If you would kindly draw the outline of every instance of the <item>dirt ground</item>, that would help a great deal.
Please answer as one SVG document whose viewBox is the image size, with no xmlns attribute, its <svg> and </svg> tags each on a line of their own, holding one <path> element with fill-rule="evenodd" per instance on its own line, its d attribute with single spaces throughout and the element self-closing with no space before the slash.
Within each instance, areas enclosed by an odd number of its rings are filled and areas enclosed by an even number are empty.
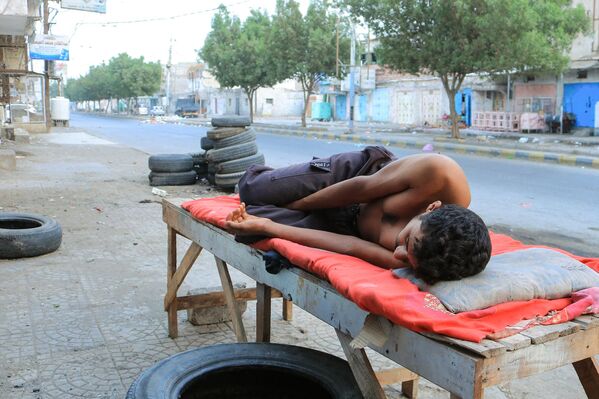
<svg viewBox="0 0 599 399">
<path fill-rule="evenodd" d="M 197 327 L 187 322 L 184 311 L 179 316 L 179 338 L 171 339 L 167 336 L 166 317 L 162 304 L 166 283 L 166 228 L 162 221 L 160 198 L 152 194 L 147 181 L 147 154 L 107 142 L 73 129 L 56 129 L 51 134 L 33 135 L 31 144 L 2 144 L 1 148 L 11 148 L 17 151 L 17 172 L 0 171 L 0 211 L 40 213 L 57 219 L 63 227 L 63 242 L 58 251 L 40 257 L 8 261 L 0 259 L 0 398 L 122 398 L 134 378 L 143 370 L 165 357 L 195 347 L 236 341 L 229 322 Z M 572 368 L 566 367 L 537 376 L 486 390 L 486 398 L 582 398 L 584 394 Z M 273 341 L 306 346 L 343 356 L 332 328 L 295 307 L 293 322 L 282 321 L 279 304 L 273 306 Z M 179 293 L 192 288 L 219 286 L 219 279 L 210 254 L 202 254 Z M 188 187 L 164 187 L 171 197 L 200 197 L 223 194 L 207 185 L 199 183 Z M 420 398 L 448 398 L 448 393 L 421 379 Z M 254 330 L 254 307 L 251 302 L 243 318 L 251 339 Z M 231 269 L 234 282 L 252 283 L 249 279 Z M 385 388 L 389 398 L 400 397 L 397 385 Z M 377 356 L 374 362 L 375 368 L 392 367 L 390 363 Z M 187 244 L 179 239 L 182 252 Z"/>
</svg>

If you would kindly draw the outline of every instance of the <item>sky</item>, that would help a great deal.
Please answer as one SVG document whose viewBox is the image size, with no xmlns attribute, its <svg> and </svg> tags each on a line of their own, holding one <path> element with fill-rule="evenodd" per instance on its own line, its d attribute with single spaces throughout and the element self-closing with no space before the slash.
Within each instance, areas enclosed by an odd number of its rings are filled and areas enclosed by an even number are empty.
<svg viewBox="0 0 599 399">
<path fill-rule="evenodd" d="M 204 39 L 210 31 L 211 20 L 219 4 L 224 4 L 230 12 L 243 20 L 249 15 L 251 9 L 264 9 L 270 14 L 274 13 L 276 0 L 204 0 L 200 1 L 184 0 L 107 0 L 105 14 L 63 9 L 55 2 L 50 2 L 50 7 L 57 11 L 54 17 L 51 33 L 70 37 L 70 59 L 67 65 L 67 77 L 74 78 L 86 74 L 91 66 L 106 62 L 120 53 L 125 52 L 134 57 L 144 56 L 146 61 L 159 61 L 164 64 L 168 61 L 169 45 L 172 38 L 172 63 L 197 61 L 197 49 L 202 47 Z M 303 13 L 307 7 L 308 0 L 300 0 Z"/>
</svg>

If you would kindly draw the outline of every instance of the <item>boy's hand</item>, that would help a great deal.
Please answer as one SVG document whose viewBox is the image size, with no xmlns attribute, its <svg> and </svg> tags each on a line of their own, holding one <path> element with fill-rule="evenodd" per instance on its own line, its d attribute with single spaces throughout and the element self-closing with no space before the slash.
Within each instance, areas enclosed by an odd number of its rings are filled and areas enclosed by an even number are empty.
<svg viewBox="0 0 599 399">
<path fill-rule="evenodd" d="M 242 235 L 266 234 L 266 228 L 267 224 L 270 220 L 266 218 L 263 218 L 250 215 L 246 212 L 245 204 L 241 203 L 238 209 L 234 210 L 227 216 L 225 224 L 226 230 L 233 234 Z"/>
</svg>

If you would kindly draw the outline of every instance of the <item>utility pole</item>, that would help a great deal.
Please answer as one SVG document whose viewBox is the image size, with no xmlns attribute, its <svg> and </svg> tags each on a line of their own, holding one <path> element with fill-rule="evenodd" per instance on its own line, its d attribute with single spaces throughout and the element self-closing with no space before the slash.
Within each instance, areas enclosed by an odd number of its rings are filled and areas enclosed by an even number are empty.
<svg viewBox="0 0 599 399">
<path fill-rule="evenodd" d="M 172 56 L 172 43 L 173 41 L 172 36 L 170 39 L 168 61 L 166 67 L 166 89 L 167 107 L 166 114 L 169 115 L 171 114 L 171 78 Z"/>
<path fill-rule="evenodd" d="M 337 18 L 336 29 L 336 72 L 335 76 L 338 80 L 339 74 L 339 28 L 340 18 L 338 14 Z"/>
<path fill-rule="evenodd" d="M 351 40 L 350 63 L 350 69 L 349 80 L 350 78 L 349 87 L 349 132 L 353 134 L 354 122 L 354 112 L 355 82 L 355 50 L 356 44 L 355 39 L 355 28 L 353 22 L 351 24 Z"/>
<path fill-rule="evenodd" d="M 46 126 L 46 129 L 50 130 L 51 124 L 50 101 L 50 73 L 52 64 L 52 61 L 44 60 L 44 110 Z M 44 34 L 49 34 L 49 9 L 48 0 L 43 0 L 43 30 Z"/>
</svg>

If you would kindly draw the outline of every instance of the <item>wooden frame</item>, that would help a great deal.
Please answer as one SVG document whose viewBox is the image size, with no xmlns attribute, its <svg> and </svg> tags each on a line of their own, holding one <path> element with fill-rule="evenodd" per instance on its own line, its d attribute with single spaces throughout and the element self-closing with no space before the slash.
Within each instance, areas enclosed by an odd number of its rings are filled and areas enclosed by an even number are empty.
<svg viewBox="0 0 599 399">
<path fill-rule="evenodd" d="M 180 206 L 181 200 L 163 200 L 163 219 L 168 227 L 169 252 L 165 308 L 168 313 L 170 337 L 177 336 L 176 311 L 182 309 L 176 292 L 202 247 L 216 257 L 225 297 L 233 316 L 234 326 L 238 340 L 245 340 L 242 322 L 235 317 L 235 296 L 226 267 L 228 263 L 257 282 L 257 340 L 267 342 L 270 337 L 270 298 L 272 292 L 278 292 L 288 301 L 283 308 L 290 306 L 290 301 L 335 328 L 360 387 L 366 398 L 384 398 L 379 382 L 397 382 L 402 379 L 404 393 L 415 398 L 417 374 L 449 391 L 453 398 L 482 398 L 486 387 L 535 374 L 569 364 L 573 364 L 588 397 L 594 399 L 599 399 L 599 370 L 597 362 L 593 357 L 599 353 L 599 318 L 585 315 L 574 322 L 533 328 L 521 334 L 498 341 L 484 340 L 479 344 L 432 334 L 421 334 L 391 323 L 382 317 L 371 315 L 340 294 L 325 281 L 299 268 L 284 269 L 277 275 L 267 274 L 260 251 L 235 241 L 231 235 L 218 227 L 196 220 Z M 374 373 L 363 350 L 366 346 L 410 370 Z M 177 270 L 175 246 L 177 233 L 193 242 Z M 187 298 L 186 303 L 199 303 L 198 299 Z"/>
</svg>

